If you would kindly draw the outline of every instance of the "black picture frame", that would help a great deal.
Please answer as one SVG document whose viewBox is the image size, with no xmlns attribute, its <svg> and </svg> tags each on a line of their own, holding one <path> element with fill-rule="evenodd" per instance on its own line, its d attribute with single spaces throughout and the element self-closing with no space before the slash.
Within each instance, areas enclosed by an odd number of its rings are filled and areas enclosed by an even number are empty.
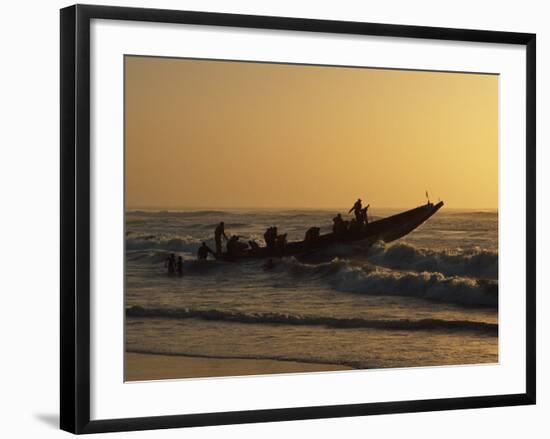
<svg viewBox="0 0 550 439">
<path fill-rule="evenodd" d="M 60 70 L 61 108 L 60 112 L 61 150 L 60 160 L 61 170 L 61 248 L 60 397 L 60 427 L 75 434 L 184 427 L 341 417 L 535 404 L 536 398 L 535 233 L 535 214 L 536 76 L 536 34 L 352 22 L 200 12 L 103 6 L 75 5 L 60 10 Z M 188 414 L 120 419 L 90 420 L 90 145 L 90 23 L 92 19 L 122 20 L 316 32 L 509 44 L 526 46 L 526 161 L 527 165 L 526 224 L 526 274 L 526 392 L 518 394 L 308 407 L 216 413 Z"/>
</svg>

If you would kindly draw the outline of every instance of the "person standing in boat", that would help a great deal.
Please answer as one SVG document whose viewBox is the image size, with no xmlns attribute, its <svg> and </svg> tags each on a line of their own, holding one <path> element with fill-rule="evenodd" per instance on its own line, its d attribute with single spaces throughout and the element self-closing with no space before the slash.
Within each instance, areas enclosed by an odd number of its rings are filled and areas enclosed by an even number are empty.
<svg viewBox="0 0 550 439">
<path fill-rule="evenodd" d="M 214 252 L 207 246 L 205 242 L 202 242 L 202 244 L 199 248 L 197 252 L 197 256 L 198 260 L 206 260 L 208 256 L 208 253 L 210 253 L 214 256 L 215 256 Z"/>
<path fill-rule="evenodd" d="M 355 203 L 352 208 L 348 211 L 348 214 L 352 212 L 353 211 L 355 215 L 355 217 L 358 222 L 361 222 L 362 202 L 363 201 L 359 198 Z"/>
<path fill-rule="evenodd" d="M 367 205 L 367 206 L 361 209 L 361 223 L 365 225 L 368 225 L 368 210 L 370 206 L 370 204 Z"/>
<path fill-rule="evenodd" d="M 266 245 L 266 246 L 271 253 L 275 248 L 276 241 L 277 237 L 277 228 L 275 227 L 269 227 L 264 234 L 264 238 Z"/>
<path fill-rule="evenodd" d="M 215 236 L 216 254 L 219 255 L 222 253 L 222 236 L 227 242 L 228 240 L 226 233 L 225 235 L 224 223 L 223 221 L 218 224 L 215 230 Z"/>
</svg>

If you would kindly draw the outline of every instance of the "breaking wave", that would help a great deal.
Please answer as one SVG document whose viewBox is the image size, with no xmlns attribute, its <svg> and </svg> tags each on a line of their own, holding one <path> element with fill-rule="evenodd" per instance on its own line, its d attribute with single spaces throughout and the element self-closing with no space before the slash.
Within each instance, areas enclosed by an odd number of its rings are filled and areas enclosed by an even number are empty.
<svg viewBox="0 0 550 439">
<path fill-rule="evenodd" d="M 360 328 L 371 329 L 398 330 L 413 331 L 417 330 L 464 331 L 473 331 L 494 335 L 498 335 L 498 324 L 474 321 L 456 320 L 430 319 L 411 320 L 405 319 L 392 320 L 384 319 L 342 318 L 315 316 L 306 316 L 275 313 L 248 313 L 214 310 L 206 310 L 155 308 L 145 308 L 137 306 L 126 308 L 126 316 L 138 318 L 199 319 L 211 321 L 220 321 L 250 324 L 269 324 L 303 326 L 321 326 L 340 329 L 356 329 Z"/>
<path fill-rule="evenodd" d="M 479 247 L 469 250 L 434 250 L 421 248 L 405 243 L 399 243 L 391 245 L 386 245 L 382 243 L 377 243 L 368 251 L 369 262 L 390 268 L 432 272 L 439 272 L 449 276 L 470 276 L 491 279 L 498 279 L 498 252 L 479 248 Z"/>
<path fill-rule="evenodd" d="M 306 264 L 291 258 L 283 262 L 283 267 L 295 276 L 306 276 L 310 278 L 325 278 L 336 290 L 360 294 L 406 296 L 467 306 L 477 306 L 498 307 L 498 283 L 493 280 L 485 280 L 456 276 L 447 276 L 439 272 L 396 271 L 370 265 L 363 265 L 343 259 L 334 258 L 331 262 L 319 264 Z"/>
<path fill-rule="evenodd" d="M 359 294 L 386 296 L 403 296 L 468 306 L 498 307 L 498 281 L 489 279 L 479 279 L 463 276 L 449 275 L 436 271 L 397 270 L 374 265 L 360 260 L 356 261 L 343 258 L 333 258 L 330 262 L 316 263 L 304 263 L 292 257 L 275 261 L 275 267 L 267 272 L 263 271 L 263 261 L 252 261 L 245 264 L 233 264 L 215 260 L 199 261 L 192 259 L 184 259 L 184 276 L 197 276 L 206 275 L 215 270 L 227 271 L 226 278 L 237 278 L 242 275 L 242 270 L 251 270 L 271 276 L 277 276 L 286 282 L 320 282 L 337 291 Z M 157 249 L 149 247 L 145 250 L 127 251 L 127 260 L 157 264 L 157 270 L 165 271 L 158 266 L 165 261 L 168 252 L 163 248 Z M 197 244 L 176 244 L 171 251 L 182 251 L 182 248 L 194 252 Z"/>
</svg>

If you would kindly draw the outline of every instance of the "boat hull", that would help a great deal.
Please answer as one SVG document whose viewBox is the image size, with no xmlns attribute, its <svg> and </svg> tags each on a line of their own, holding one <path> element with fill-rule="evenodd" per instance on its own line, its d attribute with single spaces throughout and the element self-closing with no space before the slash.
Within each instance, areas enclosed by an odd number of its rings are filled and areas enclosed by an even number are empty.
<svg viewBox="0 0 550 439">
<path fill-rule="evenodd" d="M 321 234 L 315 242 L 297 241 L 287 243 L 283 252 L 261 247 L 254 250 L 250 249 L 238 255 L 229 255 L 225 253 L 215 257 L 220 260 L 231 261 L 286 256 L 298 256 L 328 247 L 337 243 L 350 244 L 362 242 L 369 245 L 377 241 L 392 242 L 405 236 L 417 228 L 432 216 L 444 205 L 442 201 L 436 204 L 429 203 L 395 215 L 371 222 L 354 233 L 349 232 L 342 236 L 337 236 L 333 233 Z"/>
</svg>

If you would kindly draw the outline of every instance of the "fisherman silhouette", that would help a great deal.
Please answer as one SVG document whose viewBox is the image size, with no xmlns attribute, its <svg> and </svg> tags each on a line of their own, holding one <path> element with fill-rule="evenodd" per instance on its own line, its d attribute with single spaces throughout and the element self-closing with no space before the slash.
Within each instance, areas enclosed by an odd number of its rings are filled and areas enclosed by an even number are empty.
<svg viewBox="0 0 550 439">
<path fill-rule="evenodd" d="M 165 266 L 168 270 L 169 275 L 170 274 L 174 274 L 176 269 L 176 261 L 175 254 L 173 253 L 171 253 L 169 257 L 165 260 Z"/>
<path fill-rule="evenodd" d="M 284 254 L 286 249 L 286 244 L 287 234 L 285 233 L 286 234 L 277 235 L 276 242 L 276 247 L 279 255 L 281 258 Z"/>
<path fill-rule="evenodd" d="M 239 241 L 240 236 L 236 235 L 232 235 L 229 239 L 227 243 L 227 252 L 230 257 L 240 256 L 245 253 L 248 247 L 246 243 Z"/>
<path fill-rule="evenodd" d="M 178 275 L 182 276 L 183 274 L 183 261 L 182 256 L 178 256 L 177 265 L 176 269 L 178 274 Z"/>
<path fill-rule="evenodd" d="M 222 253 L 222 238 L 223 236 L 227 242 L 228 240 L 226 233 L 225 235 L 224 223 L 223 221 L 218 224 L 215 230 L 215 238 L 216 254 L 219 255 Z"/>
<path fill-rule="evenodd" d="M 200 260 L 206 260 L 208 256 L 208 253 L 210 253 L 214 256 L 215 256 L 214 252 L 207 246 L 205 242 L 202 242 L 202 244 L 199 248 L 197 252 L 197 258 Z"/>
<path fill-rule="evenodd" d="M 261 253 L 261 249 L 257 242 L 253 240 L 249 240 L 248 242 L 250 249 L 250 255 L 255 256 L 253 255 L 257 255 L 260 251 Z"/>
<path fill-rule="evenodd" d="M 348 211 L 348 214 L 352 212 L 353 211 L 358 222 L 361 222 L 361 218 L 362 202 L 360 198 L 355 202 L 355 203 L 352 208 Z"/>
<path fill-rule="evenodd" d="M 266 243 L 266 246 L 271 252 L 275 247 L 277 236 L 277 228 L 275 227 L 269 227 L 264 234 L 264 239 Z"/>
<path fill-rule="evenodd" d="M 370 204 L 367 205 L 367 206 L 361 209 L 361 223 L 364 223 L 366 226 L 368 223 L 368 210 L 370 206 Z"/>
<path fill-rule="evenodd" d="M 309 249 L 310 248 L 315 246 L 319 239 L 320 233 L 320 228 L 318 227 L 310 227 L 306 232 L 304 240 L 305 247 Z"/>
<path fill-rule="evenodd" d="M 349 227 L 348 232 L 353 236 L 357 235 L 361 230 L 361 228 L 362 224 L 354 218 L 349 222 Z"/>
<path fill-rule="evenodd" d="M 342 217 L 340 213 L 338 213 L 333 219 L 333 232 L 336 233 L 338 228 L 338 224 L 339 224 L 344 221 L 343 220 Z"/>
<path fill-rule="evenodd" d="M 336 237 L 340 237 L 345 233 L 346 229 L 346 225 L 340 213 L 338 213 L 333 219 L 333 232 Z"/>
</svg>

